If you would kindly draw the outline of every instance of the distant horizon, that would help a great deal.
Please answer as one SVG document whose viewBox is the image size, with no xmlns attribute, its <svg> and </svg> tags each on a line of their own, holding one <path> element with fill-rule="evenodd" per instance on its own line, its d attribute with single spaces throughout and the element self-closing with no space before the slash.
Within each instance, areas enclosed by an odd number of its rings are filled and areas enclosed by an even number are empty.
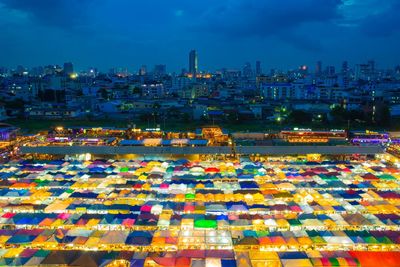
<svg viewBox="0 0 400 267">
<path fill-rule="evenodd" d="M 225 66 L 229 68 L 241 68 L 245 62 L 261 61 L 264 69 L 293 69 L 300 65 L 314 66 L 318 60 L 338 67 L 346 59 L 351 65 L 364 62 L 372 58 L 377 62 L 378 68 L 389 68 L 399 64 L 398 51 L 400 44 L 400 2 L 396 0 L 272 0 L 268 1 L 250 0 L 203 1 L 159 0 L 145 1 L 119 0 L 115 1 L 107 0 L 98 1 L 88 0 L 60 0 L 56 1 L 44 0 L 0 0 L 0 51 L 1 65 L 14 69 L 18 64 L 30 67 L 72 61 L 78 70 L 93 66 L 102 71 L 121 66 L 136 70 L 143 64 L 150 66 L 157 64 L 166 64 L 169 71 L 180 72 L 182 67 L 187 68 L 189 51 L 194 48 L 199 52 L 199 69 L 212 71 Z"/>
<path fill-rule="evenodd" d="M 377 61 L 372 58 L 368 58 L 362 61 L 358 62 L 352 62 L 347 60 L 343 60 L 338 64 L 330 64 L 329 62 L 325 62 L 321 60 L 316 61 L 312 64 L 299 64 L 294 66 L 290 66 L 286 68 L 275 67 L 273 66 L 269 67 L 265 67 L 263 61 L 259 60 L 251 61 L 247 61 L 243 62 L 240 66 L 225 66 L 217 67 L 213 69 L 203 69 L 201 63 L 201 58 L 199 54 L 199 72 L 215 72 L 225 68 L 231 70 L 239 70 L 241 71 L 246 63 L 250 63 L 253 70 L 255 70 L 256 62 L 259 61 L 261 62 L 261 67 L 264 74 L 268 74 L 270 70 L 289 71 L 295 70 L 302 66 L 307 66 L 309 71 L 315 71 L 316 67 L 318 61 L 322 61 L 322 71 L 328 66 L 333 66 L 336 68 L 336 72 L 340 69 L 343 62 L 347 61 L 350 68 L 354 68 L 357 64 L 366 64 L 370 60 L 375 60 L 375 68 L 378 70 L 388 70 L 393 69 L 400 66 L 400 62 L 391 66 L 383 66 Z M 14 66 L 6 66 L 0 65 L 0 68 L 6 68 L 9 70 L 16 70 L 19 65 L 30 70 L 37 67 L 54 66 L 58 66 L 63 67 L 63 64 L 68 62 L 72 63 L 74 68 L 74 72 L 83 72 L 88 70 L 91 68 L 96 68 L 99 72 L 103 73 L 107 73 L 112 69 L 126 69 L 132 74 L 138 72 L 142 66 L 146 66 L 148 72 L 152 72 L 156 65 L 166 65 L 167 73 L 180 73 L 184 69 L 188 70 L 188 64 L 182 66 L 182 68 L 175 70 L 171 70 L 167 64 L 161 62 L 152 64 L 138 64 L 137 67 L 127 66 L 113 66 L 102 68 L 92 65 L 83 68 L 72 61 L 68 61 L 46 64 L 27 65 L 21 64 L 17 64 Z"/>
</svg>

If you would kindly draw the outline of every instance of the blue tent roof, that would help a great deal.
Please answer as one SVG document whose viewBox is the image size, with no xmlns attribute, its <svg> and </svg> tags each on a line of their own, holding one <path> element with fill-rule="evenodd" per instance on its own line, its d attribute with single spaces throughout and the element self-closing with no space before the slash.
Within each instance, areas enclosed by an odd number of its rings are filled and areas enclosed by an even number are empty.
<svg viewBox="0 0 400 267">
<path fill-rule="evenodd" d="M 145 259 L 132 259 L 130 263 L 130 267 L 143 267 L 145 262 Z"/>
<path fill-rule="evenodd" d="M 308 257 L 306 253 L 304 252 L 278 252 L 280 259 L 307 259 Z"/>
<path fill-rule="evenodd" d="M 235 267 L 237 266 L 236 261 L 237 260 L 231 259 L 221 259 L 221 266 L 224 267 Z"/>
<path fill-rule="evenodd" d="M 9 244 L 16 244 L 31 243 L 36 237 L 37 236 L 27 235 L 15 235 L 8 239 L 6 243 Z"/>
<path fill-rule="evenodd" d="M 122 140 L 119 144 L 123 146 L 139 146 L 143 145 L 143 140 Z"/>
</svg>

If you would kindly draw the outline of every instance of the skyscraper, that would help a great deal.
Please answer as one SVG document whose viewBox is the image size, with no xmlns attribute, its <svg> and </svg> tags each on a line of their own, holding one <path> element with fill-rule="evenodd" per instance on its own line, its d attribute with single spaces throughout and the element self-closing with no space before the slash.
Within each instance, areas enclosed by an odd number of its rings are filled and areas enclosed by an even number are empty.
<svg viewBox="0 0 400 267">
<path fill-rule="evenodd" d="M 376 75 L 376 70 L 375 61 L 371 60 L 369 60 L 368 63 L 364 64 L 357 64 L 355 70 L 355 77 L 356 79 L 369 80 L 373 79 Z"/>
<path fill-rule="evenodd" d="M 161 77 L 165 75 L 166 73 L 166 65 L 162 64 L 157 64 L 159 65 L 155 65 L 154 68 L 153 75 L 156 77 Z"/>
<path fill-rule="evenodd" d="M 347 61 L 343 61 L 342 65 L 342 69 L 341 71 L 344 76 L 347 76 L 349 71 L 348 61 L 347 63 Z"/>
<path fill-rule="evenodd" d="M 316 65 L 316 72 L 315 70 L 316 75 L 321 75 L 322 73 L 322 62 L 320 61 L 318 61 Z"/>
<path fill-rule="evenodd" d="M 343 85 L 344 88 L 348 88 L 350 80 L 349 77 L 350 76 L 349 73 L 349 66 L 347 61 L 343 61 L 342 66 L 342 70 L 341 70 Z"/>
<path fill-rule="evenodd" d="M 142 65 L 140 69 L 139 70 L 139 75 L 141 76 L 145 76 L 147 73 L 147 66 L 146 65 Z"/>
<path fill-rule="evenodd" d="M 63 70 L 65 75 L 71 75 L 74 71 L 73 64 L 71 62 L 68 62 L 64 63 L 64 65 Z"/>
<path fill-rule="evenodd" d="M 198 56 L 196 50 L 191 50 L 189 54 L 189 73 L 195 76 L 197 74 L 198 70 Z"/>
<path fill-rule="evenodd" d="M 250 78 L 253 76 L 253 72 L 251 66 L 252 65 L 248 62 L 246 62 L 243 68 L 242 74 L 243 72 L 243 77 Z"/>
<path fill-rule="evenodd" d="M 256 76 L 260 76 L 262 74 L 261 63 L 260 61 L 256 61 Z"/>
<path fill-rule="evenodd" d="M 369 67 L 371 72 L 374 73 L 375 71 L 375 61 L 373 60 L 369 60 L 368 63 Z"/>
<path fill-rule="evenodd" d="M 335 75 L 336 73 L 335 66 L 327 66 L 326 69 L 326 75 L 331 76 Z"/>
</svg>

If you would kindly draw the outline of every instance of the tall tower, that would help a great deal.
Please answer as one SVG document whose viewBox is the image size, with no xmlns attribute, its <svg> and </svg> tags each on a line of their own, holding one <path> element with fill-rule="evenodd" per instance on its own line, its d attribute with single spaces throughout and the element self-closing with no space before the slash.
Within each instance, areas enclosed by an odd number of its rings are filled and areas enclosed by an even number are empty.
<svg viewBox="0 0 400 267">
<path fill-rule="evenodd" d="M 318 61 L 316 65 L 316 72 L 315 70 L 316 75 L 321 75 L 322 73 L 322 62 L 320 61 Z"/>
<path fill-rule="evenodd" d="M 348 61 L 343 61 L 342 66 L 341 75 L 342 73 L 343 81 L 343 86 L 346 88 L 348 88 L 349 84 L 349 68 Z"/>
<path fill-rule="evenodd" d="M 198 71 L 198 56 L 196 50 L 191 50 L 189 54 L 189 73 L 193 75 L 193 76 L 197 76 L 196 75 Z"/>
<path fill-rule="evenodd" d="M 70 75 L 74 72 L 73 63 L 69 62 L 65 62 L 67 63 L 64 63 L 64 67 L 63 68 L 65 75 Z"/>
<path fill-rule="evenodd" d="M 348 61 L 343 61 L 342 66 L 342 70 L 341 70 L 343 75 L 348 75 L 349 70 Z"/>
<path fill-rule="evenodd" d="M 247 78 L 251 78 L 253 76 L 253 72 L 251 66 L 252 65 L 248 62 L 246 62 L 243 68 L 242 75 L 243 73 L 243 77 Z"/>
<path fill-rule="evenodd" d="M 260 61 L 256 61 L 256 76 L 260 76 L 262 74 L 261 63 Z"/>
</svg>

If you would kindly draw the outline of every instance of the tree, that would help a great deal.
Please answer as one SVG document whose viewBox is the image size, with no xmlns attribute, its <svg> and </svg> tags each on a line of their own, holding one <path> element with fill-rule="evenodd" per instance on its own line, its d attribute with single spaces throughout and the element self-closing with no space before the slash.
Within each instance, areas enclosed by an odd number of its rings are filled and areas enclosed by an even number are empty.
<svg viewBox="0 0 400 267">
<path fill-rule="evenodd" d="M 133 94 L 137 94 L 142 95 L 142 88 L 137 86 L 136 85 L 133 89 Z"/>
<path fill-rule="evenodd" d="M 183 113 L 182 116 L 182 121 L 186 123 L 189 123 L 191 120 L 191 116 L 187 113 Z"/>
<path fill-rule="evenodd" d="M 139 120 L 142 122 L 148 122 L 150 117 L 151 117 L 151 114 L 149 113 L 143 113 L 139 115 Z"/>
<path fill-rule="evenodd" d="M 161 105 L 159 104 L 161 103 L 155 102 L 152 107 L 154 109 L 152 110 L 156 110 L 160 109 Z"/>
<path fill-rule="evenodd" d="M 105 88 L 101 88 L 99 91 L 101 95 L 102 98 L 104 99 L 108 99 L 108 93 L 106 89 Z"/>
<path fill-rule="evenodd" d="M 378 111 L 376 123 L 380 126 L 382 126 L 387 127 L 391 125 L 391 115 L 389 107 L 386 105 L 384 105 L 380 107 Z"/>
<path fill-rule="evenodd" d="M 348 120 L 347 113 L 347 112 L 343 107 L 339 106 L 335 106 L 331 111 L 331 115 L 335 123 L 343 123 L 347 121 Z"/>
<path fill-rule="evenodd" d="M 181 114 L 180 110 L 176 107 L 173 106 L 169 108 L 168 107 L 167 114 L 169 118 L 169 120 L 178 120 L 180 118 Z"/>
<path fill-rule="evenodd" d="M 20 98 L 10 101 L 8 101 L 4 102 L 4 105 L 6 109 L 24 109 L 25 102 Z"/>
<path fill-rule="evenodd" d="M 306 112 L 302 110 L 294 110 L 290 113 L 289 117 L 289 121 L 293 123 L 299 124 L 310 123 L 312 120 L 312 116 L 311 114 Z"/>
<path fill-rule="evenodd" d="M 238 123 L 239 121 L 239 117 L 237 111 L 233 111 L 233 112 L 228 113 L 226 117 L 227 121 L 227 122 L 231 123 L 235 124 L 233 123 Z"/>
<path fill-rule="evenodd" d="M 366 117 L 365 119 L 365 112 L 364 112 L 361 110 L 352 110 L 347 112 L 347 118 L 351 120 L 352 121 L 365 121 Z"/>
</svg>

